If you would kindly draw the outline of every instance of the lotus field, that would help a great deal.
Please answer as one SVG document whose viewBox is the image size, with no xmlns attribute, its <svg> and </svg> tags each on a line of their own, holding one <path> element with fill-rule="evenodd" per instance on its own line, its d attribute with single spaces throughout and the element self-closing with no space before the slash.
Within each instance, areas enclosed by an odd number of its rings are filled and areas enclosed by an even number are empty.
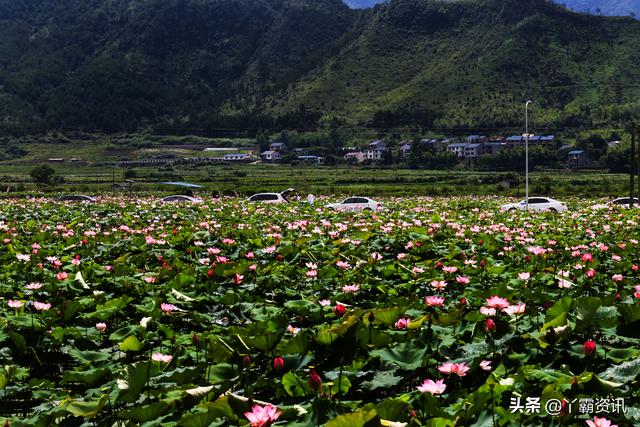
<svg viewBox="0 0 640 427">
<path fill-rule="evenodd" d="M 498 198 L 386 199 L 383 212 L 335 213 L 302 202 L 278 206 L 251 204 L 237 198 L 210 199 L 201 204 L 163 204 L 151 199 L 106 199 L 94 204 L 64 204 L 43 200 L 4 200 L 0 212 L 0 416 L 12 425 L 163 426 L 485 426 L 524 425 L 628 426 L 640 423 L 640 234 L 638 210 L 594 210 L 575 204 L 564 214 L 532 214 L 500 211 Z"/>
</svg>

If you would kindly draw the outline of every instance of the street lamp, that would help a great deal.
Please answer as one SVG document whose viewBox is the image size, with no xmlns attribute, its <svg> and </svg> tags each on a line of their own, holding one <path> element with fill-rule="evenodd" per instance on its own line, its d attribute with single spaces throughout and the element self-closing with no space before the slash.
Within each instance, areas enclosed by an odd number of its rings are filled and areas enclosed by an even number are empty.
<svg viewBox="0 0 640 427">
<path fill-rule="evenodd" d="M 529 170 L 528 149 L 529 136 L 528 125 L 528 108 L 532 101 L 530 100 L 525 103 L 525 208 L 528 212 L 529 200 Z"/>
</svg>

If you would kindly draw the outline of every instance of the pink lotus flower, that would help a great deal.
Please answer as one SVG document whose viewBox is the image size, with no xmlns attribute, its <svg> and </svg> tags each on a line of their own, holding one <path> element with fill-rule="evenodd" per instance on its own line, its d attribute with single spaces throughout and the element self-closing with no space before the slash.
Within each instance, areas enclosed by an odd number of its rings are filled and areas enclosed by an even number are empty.
<svg viewBox="0 0 640 427">
<path fill-rule="evenodd" d="M 375 261 L 378 261 L 382 259 L 383 257 L 380 253 L 376 252 L 375 252 L 371 254 L 371 258 Z"/>
<path fill-rule="evenodd" d="M 145 276 L 143 279 L 145 282 L 151 284 L 156 282 L 157 280 L 158 279 L 154 276 Z"/>
<path fill-rule="evenodd" d="M 437 290 L 441 290 L 441 291 L 445 289 L 447 285 L 447 282 L 445 281 L 434 280 L 430 282 L 431 287 Z"/>
<path fill-rule="evenodd" d="M 636 285 L 638 286 L 635 286 L 635 291 L 634 296 L 639 299 L 640 299 L 640 285 Z"/>
<path fill-rule="evenodd" d="M 249 266 L 248 269 L 250 271 L 256 271 L 257 269 L 257 265 L 255 264 L 253 264 Z"/>
<path fill-rule="evenodd" d="M 248 259 L 253 259 L 254 257 L 254 253 L 252 252 L 248 252 L 245 254 L 245 258 Z"/>
<path fill-rule="evenodd" d="M 294 327 L 292 325 L 288 325 L 287 330 L 290 333 L 295 336 L 296 335 L 300 332 L 300 328 Z"/>
<path fill-rule="evenodd" d="M 336 264 L 336 266 L 340 268 L 345 270 L 350 268 L 351 266 L 348 262 L 342 261 L 337 261 Z"/>
<path fill-rule="evenodd" d="M 239 274 L 235 274 L 234 279 L 234 284 L 237 285 L 241 284 L 243 279 L 244 279 L 244 276 Z"/>
<path fill-rule="evenodd" d="M 278 409 L 278 408 L 270 404 L 263 406 L 258 405 L 254 405 L 251 412 L 245 412 L 244 415 L 250 422 L 250 427 L 265 427 L 269 426 L 279 418 L 282 413 Z"/>
<path fill-rule="evenodd" d="M 479 365 L 481 369 L 488 372 L 492 370 L 491 363 L 493 362 L 486 360 L 482 360 Z"/>
<path fill-rule="evenodd" d="M 530 273 L 528 272 L 520 272 L 522 273 L 518 273 L 518 277 L 520 280 L 527 281 L 530 279 Z"/>
<path fill-rule="evenodd" d="M 434 307 L 442 307 L 444 304 L 445 299 L 443 297 L 435 296 L 429 296 L 425 298 L 425 302 L 427 306 Z"/>
<path fill-rule="evenodd" d="M 8 306 L 11 308 L 18 309 L 24 306 L 24 302 L 23 301 L 13 300 L 8 300 Z"/>
<path fill-rule="evenodd" d="M 526 304 L 522 303 L 519 303 L 515 305 L 511 305 L 502 310 L 506 313 L 510 315 L 517 315 L 522 314 L 525 312 Z"/>
<path fill-rule="evenodd" d="M 64 272 L 61 272 L 56 274 L 56 278 L 59 280 L 66 280 L 68 277 L 69 276 L 68 273 Z"/>
<path fill-rule="evenodd" d="M 173 358 L 174 357 L 170 355 L 166 355 L 158 352 L 156 352 L 152 354 L 152 360 L 155 361 L 163 363 L 167 363 L 167 364 L 171 362 Z"/>
<path fill-rule="evenodd" d="M 487 298 L 487 306 L 493 308 L 499 309 L 501 310 L 509 306 L 509 303 L 507 299 L 499 297 L 500 296 L 493 296 L 489 298 Z"/>
<path fill-rule="evenodd" d="M 310 278 L 314 278 L 317 277 L 318 272 L 316 271 L 318 270 L 310 270 L 306 272 L 306 276 Z"/>
<path fill-rule="evenodd" d="M 37 310 L 42 311 L 46 311 L 50 309 L 51 308 L 51 304 L 50 303 L 34 302 L 34 306 Z"/>
<path fill-rule="evenodd" d="M 407 329 L 408 325 L 410 324 L 411 320 L 410 318 L 401 318 L 395 323 L 395 327 L 398 329 Z"/>
<path fill-rule="evenodd" d="M 593 261 L 593 256 L 589 253 L 584 253 L 581 258 L 582 262 L 586 263 L 589 262 Z"/>
<path fill-rule="evenodd" d="M 484 307 L 484 306 L 480 308 L 480 312 L 482 315 L 489 316 L 495 316 L 496 314 L 496 309 L 491 307 Z"/>
<path fill-rule="evenodd" d="M 162 311 L 166 313 L 170 313 L 178 309 L 178 307 L 172 304 L 168 303 L 162 303 L 160 307 Z"/>
<path fill-rule="evenodd" d="M 421 386 L 416 387 L 420 392 L 425 393 L 430 393 L 433 395 L 438 395 L 444 393 L 447 387 L 444 383 L 444 379 L 439 380 L 435 382 L 429 379 L 425 379 Z"/>
<path fill-rule="evenodd" d="M 107 328 L 107 327 L 106 323 L 100 322 L 95 325 L 96 329 L 101 333 L 103 333 Z"/>
<path fill-rule="evenodd" d="M 527 251 L 537 256 L 542 255 L 546 253 L 546 249 L 542 248 L 542 247 L 533 246 L 527 248 Z"/>
<path fill-rule="evenodd" d="M 33 282 L 26 285 L 25 286 L 26 289 L 33 290 L 37 290 L 41 288 L 43 286 L 42 283 L 37 282 Z"/>
<path fill-rule="evenodd" d="M 590 269 L 586 271 L 585 274 L 588 278 L 592 278 L 596 276 L 596 271 L 592 269 Z"/>
<path fill-rule="evenodd" d="M 587 425 L 590 427 L 618 427 L 618 426 L 611 423 L 613 422 L 609 420 L 603 417 L 604 418 L 599 418 L 595 415 L 593 421 L 589 420 L 586 420 Z"/>
<path fill-rule="evenodd" d="M 453 266 L 443 266 L 443 271 L 447 273 L 452 274 L 458 271 L 457 267 Z"/>
<path fill-rule="evenodd" d="M 449 375 L 450 374 L 455 374 L 461 377 L 466 375 L 470 368 L 464 363 L 455 364 L 450 362 L 445 362 L 444 364 L 438 367 L 439 372 Z"/>
<path fill-rule="evenodd" d="M 319 304 L 324 307 L 325 306 L 329 306 L 331 305 L 331 301 L 328 299 L 324 299 L 319 301 Z"/>
<path fill-rule="evenodd" d="M 470 283 L 470 279 L 466 276 L 462 276 L 458 275 L 456 277 L 456 282 L 460 284 L 468 284 Z"/>
<path fill-rule="evenodd" d="M 571 287 L 572 285 L 572 283 L 571 282 L 564 279 L 559 279 L 558 282 L 558 287 L 561 288 L 567 289 Z"/>
<path fill-rule="evenodd" d="M 19 261 L 26 262 L 30 261 L 30 255 L 26 254 L 16 254 L 16 257 Z"/>
<path fill-rule="evenodd" d="M 345 293 L 355 293 L 359 291 L 360 290 L 359 285 L 355 284 L 353 285 L 346 285 L 341 288 L 341 290 Z"/>
<path fill-rule="evenodd" d="M 612 281 L 615 282 L 622 282 L 624 280 L 624 276 L 621 274 L 616 274 L 612 276 Z"/>
</svg>

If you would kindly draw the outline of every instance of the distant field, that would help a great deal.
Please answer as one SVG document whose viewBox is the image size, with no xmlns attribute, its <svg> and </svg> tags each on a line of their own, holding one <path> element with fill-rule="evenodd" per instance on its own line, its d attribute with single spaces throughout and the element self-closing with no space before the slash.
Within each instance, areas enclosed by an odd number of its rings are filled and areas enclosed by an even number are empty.
<svg viewBox="0 0 640 427">
<path fill-rule="evenodd" d="M 239 165 L 193 166 L 185 165 L 166 168 L 136 168 L 135 186 L 138 191 L 156 191 L 177 192 L 175 188 L 157 184 L 163 181 L 188 181 L 204 186 L 203 192 L 211 194 L 234 194 L 243 195 L 265 191 L 281 191 L 290 187 L 296 188 L 300 193 L 331 194 L 403 195 L 491 194 L 519 196 L 524 194 L 524 177 L 516 176 L 518 183 L 509 189 L 503 181 L 512 175 L 494 172 L 454 171 L 429 171 L 402 169 L 367 169 L 342 166 L 333 168 L 329 167 L 265 165 Z M 113 183 L 123 183 L 125 170 L 118 167 L 54 164 L 54 168 L 64 179 L 64 183 L 53 187 L 39 186 L 32 182 L 29 172 L 33 165 L 2 165 L 0 184 L 2 191 L 27 191 L 62 192 L 77 191 L 97 193 L 111 192 Z M 530 175 L 530 194 L 609 196 L 615 196 L 628 192 L 629 179 L 627 175 L 593 173 L 537 172 Z"/>
<path fill-rule="evenodd" d="M 447 171 L 413 170 L 396 167 L 383 169 L 379 168 L 340 166 L 334 167 L 306 165 L 295 166 L 283 165 L 239 165 L 180 165 L 156 168 L 135 168 L 135 191 L 177 192 L 176 188 L 159 185 L 161 181 L 188 181 L 204 186 L 203 192 L 209 194 L 233 194 L 244 195 L 262 191 L 280 191 L 290 187 L 296 188 L 300 193 L 329 194 L 397 195 L 439 195 L 466 194 L 524 196 L 524 177 L 513 173 L 495 172 L 482 172 L 458 169 Z M 170 139 L 154 141 L 155 145 L 145 147 L 139 142 L 123 144 L 113 140 L 99 140 L 93 141 L 78 141 L 66 143 L 32 143 L 21 145 L 29 153 L 18 160 L 0 162 L 0 192 L 74 192 L 111 193 L 113 183 L 123 183 L 126 169 L 116 166 L 118 160 L 152 157 L 160 152 L 183 157 L 219 156 L 221 153 L 207 153 L 178 146 L 167 150 Z M 530 178 L 530 193 L 562 196 L 583 195 L 608 197 L 628 193 L 629 178 L 625 175 L 590 172 L 549 171 L 531 173 Z M 29 172 L 36 165 L 47 162 L 51 158 L 65 158 L 64 163 L 49 163 L 65 181 L 54 187 L 39 186 L 32 182 Z M 511 187 L 504 185 L 507 179 L 512 180 Z M 198 141 L 199 145 L 207 146 L 208 141 Z M 240 141 L 241 145 L 247 146 L 249 141 Z M 70 158 L 78 158 L 78 162 L 69 162 Z"/>
</svg>

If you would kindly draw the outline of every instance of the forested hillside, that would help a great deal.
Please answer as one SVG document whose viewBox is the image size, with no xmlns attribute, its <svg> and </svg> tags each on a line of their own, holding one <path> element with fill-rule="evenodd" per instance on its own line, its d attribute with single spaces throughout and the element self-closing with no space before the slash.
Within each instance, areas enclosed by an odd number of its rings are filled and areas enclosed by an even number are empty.
<svg viewBox="0 0 640 427">
<path fill-rule="evenodd" d="M 340 0 L 64 0 L 0 0 L 0 125 L 4 131 L 19 133 L 52 129 L 72 129 L 118 131 L 151 127 L 165 132 L 200 131 L 205 133 L 287 128 L 311 129 L 328 124 L 388 127 L 413 125 L 437 128 L 491 128 L 511 126 L 522 122 L 522 102 L 532 98 L 536 109 L 534 119 L 539 126 L 560 128 L 625 123 L 638 111 L 640 23 L 630 18 L 609 18 L 572 13 L 545 0 L 473 0 L 457 2 L 426 0 L 393 0 L 374 9 L 352 10 Z"/>
</svg>

